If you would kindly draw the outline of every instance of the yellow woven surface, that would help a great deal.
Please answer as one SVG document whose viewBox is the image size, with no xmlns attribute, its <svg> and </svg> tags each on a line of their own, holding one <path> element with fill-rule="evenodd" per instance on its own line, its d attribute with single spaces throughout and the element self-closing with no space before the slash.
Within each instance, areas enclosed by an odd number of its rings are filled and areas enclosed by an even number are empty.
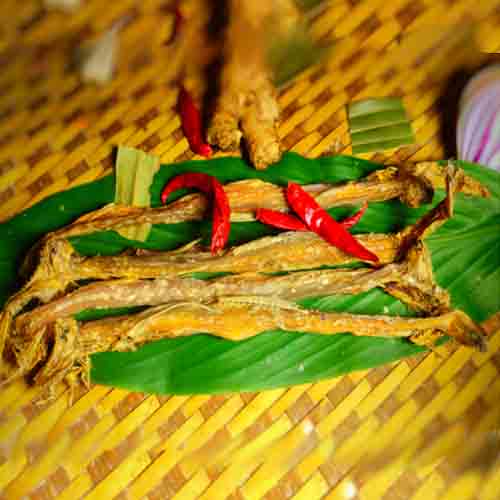
<svg viewBox="0 0 500 500">
<path fill-rule="evenodd" d="M 68 395 L 62 386 L 56 402 L 44 403 L 38 390 L 19 382 L 0 390 L 0 498 L 138 498 L 276 499 L 363 498 L 442 499 L 498 498 L 500 470 L 472 460 L 454 461 L 443 457 L 452 449 L 454 455 L 487 437 L 500 420 L 500 330 L 498 321 L 491 323 L 490 352 L 480 355 L 464 348 L 441 347 L 437 352 L 316 384 L 260 393 L 225 396 L 156 397 L 97 386 L 78 396 L 74 405 L 68 408 Z M 168 39 L 172 21 L 168 3 L 158 0 L 106 2 L 90 0 L 73 16 L 43 11 L 38 1 L 3 0 L 0 36 L 0 219 L 6 218 L 50 194 L 99 177 L 111 171 L 111 148 L 118 143 L 139 147 L 170 162 L 191 157 L 174 110 L 175 90 L 166 86 L 161 70 L 169 61 Z M 483 57 L 463 55 L 457 30 L 448 29 L 459 21 L 475 20 L 481 25 L 476 41 L 484 52 L 500 51 L 500 11 L 497 1 L 438 0 L 335 0 L 312 22 L 315 37 L 337 40 L 335 52 L 324 66 L 310 70 L 279 96 L 284 116 L 280 130 L 285 147 L 311 157 L 334 151 L 350 152 L 344 104 L 350 100 L 367 96 L 402 95 L 417 136 L 417 145 L 376 158 L 390 160 L 443 158 L 439 100 L 451 74 L 465 64 L 470 68 L 481 63 Z M 78 40 L 93 36 L 126 12 L 131 20 L 122 34 L 119 66 L 115 80 L 102 88 L 82 84 L 68 66 L 68 53 Z"/>
</svg>

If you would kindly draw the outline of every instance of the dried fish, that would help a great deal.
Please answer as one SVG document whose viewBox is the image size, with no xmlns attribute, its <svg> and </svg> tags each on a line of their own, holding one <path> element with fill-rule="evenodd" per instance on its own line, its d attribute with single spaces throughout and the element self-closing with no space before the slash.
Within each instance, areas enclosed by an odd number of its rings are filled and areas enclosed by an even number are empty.
<svg viewBox="0 0 500 500">
<path fill-rule="evenodd" d="M 376 269 L 326 269 L 314 271 L 301 271 L 282 276 L 274 276 L 247 272 L 206 281 L 190 278 L 175 277 L 163 279 L 120 279 L 96 282 L 80 288 L 33 310 L 18 316 L 15 321 L 15 331 L 27 330 L 35 332 L 61 318 L 70 317 L 83 310 L 91 308 L 110 308 L 140 306 L 154 306 L 172 302 L 192 301 L 209 302 L 214 300 L 218 297 L 246 295 L 274 297 L 289 300 L 297 300 L 308 297 L 337 294 L 354 294 L 364 292 L 376 287 L 381 287 L 411 305 L 414 309 L 432 314 L 449 310 L 449 298 L 447 293 L 436 285 L 433 279 L 432 268 L 428 252 L 423 243 L 419 242 L 409 253 L 406 260 Z"/>
<path fill-rule="evenodd" d="M 111 318 L 85 323 L 80 326 L 78 335 L 84 338 L 95 335 L 112 341 L 111 347 L 118 350 L 126 349 L 154 338 L 183 336 L 203 332 L 233 340 L 243 340 L 264 331 L 279 329 L 290 331 L 311 332 L 328 335 L 347 332 L 361 336 L 408 337 L 419 331 L 435 329 L 445 332 L 455 338 L 461 343 L 483 350 L 485 346 L 485 338 L 481 328 L 462 312 L 457 310 L 429 318 L 411 318 L 370 315 L 356 315 L 345 313 L 326 313 L 301 309 L 291 303 L 263 297 L 224 297 L 210 304 L 210 310 L 195 303 L 180 303 L 175 308 L 171 306 L 156 308 L 131 316 L 119 319 Z"/>
<path fill-rule="evenodd" d="M 46 302 L 53 299 L 57 294 L 64 293 L 73 282 L 84 279 L 108 279 L 117 278 L 144 279 L 173 277 L 195 272 L 228 272 L 232 273 L 261 272 L 268 273 L 280 271 L 301 270 L 352 262 L 352 258 L 335 247 L 331 246 L 313 233 L 292 232 L 264 238 L 233 248 L 220 255 L 214 256 L 189 245 L 185 250 L 148 255 L 124 255 L 108 257 L 85 257 L 78 255 L 66 240 L 55 237 L 49 238 L 41 246 L 39 265 L 27 285 L 8 302 L 0 319 L 0 346 L 2 350 L 14 317 L 34 298 Z M 428 226 L 433 228 L 452 215 L 452 198 L 456 189 L 460 189 L 461 181 L 449 181 L 447 198 L 427 214 L 414 225 L 395 235 L 376 234 L 360 235 L 358 240 L 379 258 L 381 265 L 401 260 L 423 235 L 428 233 Z M 446 174 L 454 179 L 463 177 L 456 169 L 448 168 Z"/>
<path fill-rule="evenodd" d="M 285 331 L 332 335 L 342 333 L 364 336 L 417 338 L 429 335 L 435 338 L 436 334 L 448 334 L 462 344 L 470 346 L 482 351 L 486 350 L 486 337 L 481 327 L 473 322 L 464 312 L 457 310 L 426 318 L 412 318 L 377 315 L 356 315 L 345 313 L 327 313 L 303 309 L 282 299 L 258 296 L 242 296 L 238 297 L 222 297 L 207 305 L 196 302 L 176 302 L 152 308 L 137 314 L 80 323 L 71 318 L 58 319 L 53 325 L 54 346 L 47 358 L 46 343 L 43 339 L 43 328 L 34 339 L 19 335 L 12 339 L 11 349 L 17 353 L 18 376 L 25 373 L 38 363 L 42 366 L 35 376 L 35 383 L 43 384 L 60 380 L 69 374 L 72 379 L 86 378 L 88 374 L 88 356 L 93 353 L 114 350 L 123 351 L 133 349 L 144 343 L 159 339 L 190 335 L 203 332 L 235 341 L 239 341 L 266 331 L 278 329 Z"/>
<path fill-rule="evenodd" d="M 426 174 L 424 169 L 415 167 L 390 167 L 374 172 L 361 181 L 348 182 L 337 186 L 321 185 L 303 186 L 323 208 L 332 208 L 337 206 L 387 200 L 400 197 L 411 206 L 417 206 L 430 200 L 434 188 L 445 188 L 446 170 L 438 166 Z M 72 224 L 50 234 L 45 238 L 74 236 L 113 228 L 146 223 L 176 223 L 203 219 L 208 206 L 206 197 L 200 193 L 185 196 L 166 206 L 157 208 L 126 207 L 119 205 L 108 205 L 101 209 L 82 216 Z M 256 179 L 232 182 L 224 186 L 229 202 L 233 221 L 252 220 L 254 212 L 259 208 L 288 211 L 284 188 Z M 463 181 L 457 191 L 486 197 L 489 191 L 478 182 L 464 174 Z"/>
<path fill-rule="evenodd" d="M 481 327 L 477 325 L 462 311 L 456 310 L 428 318 L 412 318 L 377 315 L 357 315 L 345 313 L 327 313 L 302 309 L 284 300 L 264 297 L 243 296 L 239 297 L 223 297 L 208 305 L 192 302 L 180 302 L 149 309 L 137 314 L 82 323 L 70 318 L 57 320 L 54 326 L 54 337 L 57 342 L 46 363 L 35 379 L 38 384 L 51 381 L 54 376 L 58 380 L 67 373 L 78 371 L 79 366 L 86 366 L 86 358 L 93 353 L 112 350 L 124 351 L 133 349 L 141 344 L 162 338 L 184 336 L 203 332 L 235 341 L 246 339 L 262 332 L 277 329 L 294 332 L 309 332 L 325 335 L 348 333 L 355 335 L 385 337 L 409 337 L 435 331 L 448 334 L 462 344 L 474 347 L 482 351 L 486 349 L 486 337 Z M 17 348 L 19 366 L 27 366 L 33 362 L 32 358 L 26 360 L 21 349 Z M 14 346 L 26 343 L 25 339 L 19 336 L 14 339 Z M 30 338 L 32 347 L 35 342 Z"/>
</svg>

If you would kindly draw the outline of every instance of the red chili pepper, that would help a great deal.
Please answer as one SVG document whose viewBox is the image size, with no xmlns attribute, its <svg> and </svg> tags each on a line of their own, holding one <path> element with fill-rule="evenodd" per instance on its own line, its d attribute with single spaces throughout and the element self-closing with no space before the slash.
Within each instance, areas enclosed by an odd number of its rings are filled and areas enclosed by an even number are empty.
<svg viewBox="0 0 500 500">
<path fill-rule="evenodd" d="M 202 121 L 200 112 L 195 103 L 192 97 L 186 89 L 182 86 L 181 86 L 178 98 L 178 107 L 181 118 L 182 129 L 189 143 L 191 150 L 197 154 L 201 155 L 208 158 L 212 155 L 212 147 L 204 141 L 202 133 Z"/>
<path fill-rule="evenodd" d="M 215 177 L 202 173 L 188 173 L 181 174 L 172 179 L 163 189 L 161 195 L 161 202 L 165 204 L 170 194 L 178 189 L 187 188 L 194 188 L 201 191 L 210 197 L 213 205 L 213 220 L 211 244 L 211 251 L 214 254 L 224 248 L 228 241 L 230 230 L 230 205 L 226 194 L 222 185 Z"/>
<path fill-rule="evenodd" d="M 293 215 L 269 209 L 257 209 L 256 214 L 256 219 L 262 223 L 282 229 L 294 231 L 308 231 L 307 227 L 300 219 Z"/>
<path fill-rule="evenodd" d="M 256 214 L 256 219 L 262 223 L 282 229 L 294 231 L 309 231 L 308 227 L 297 217 L 293 215 L 269 209 L 257 209 Z M 339 222 L 346 230 L 357 224 L 364 214 L 368 206 L 367 202 L 365 202 L 359 211 Z"/>
<path fill-rule="evenodd" d="M 347 217 L 340 222 L 341 225 L 346 229 L 348 229 L 352 227 L 358 223 L 364 214 L 369 204 L 365 201 L 359 211 L 358 211 L 354 214 L 351 216 Z"/>
<path fill-rule="evenodd" d="M 286 194 L 289 205 L 305 223 L 311 231 L 313 231 L 327 241 L 343 251 L 360 259 L 377 263 L 379 261 L 378 257 L 359 243 L 341 224 L 336 221 L 306 192 L 298 185 L 294 183 L 289 183 Z"/>
</svg>

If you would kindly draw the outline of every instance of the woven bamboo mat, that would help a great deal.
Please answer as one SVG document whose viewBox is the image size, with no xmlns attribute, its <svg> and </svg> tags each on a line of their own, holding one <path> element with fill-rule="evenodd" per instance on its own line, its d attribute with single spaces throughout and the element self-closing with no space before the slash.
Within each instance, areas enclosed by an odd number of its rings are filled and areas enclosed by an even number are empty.
<svg viewBox="0 0 500 500">
<path fill-rule="evenodd" d="M 159 397 L 96 386 L 78 395 L 74 404 L 68 408 L 68 393 L 61 387 L 55 402 L 44 402 L 40 392 L 19 382 L 1 390 L 0 403 L 0 497 L 5 499 L 148 498 L 316 499 L 323 498 L 445 499 L 498 498 L 500 469 L 487 467 L 487 448 L 500 419 L 500 321 L 490 322 L 490 351 L 481 355 L 464 348 L 442 346 L 434 353 L 316 384 L 258 393 L 221 396 Z M 165 43 L 170 34 L 172 19 L 170 4 L 160 0 L 105 2 L 89 0 L 73 15 L 45 11 L 38 1 L 2 0 L 0 34 L 0 219 L 5 219 L 50 194 L 107 174 L 112 169 L 112 147 L 121 142 L 159 155 L 164 164 L 191 157 L 174 110 L 176 91 L 166 86 L 162 74 L 171 50 Z M 280 94 L 284 118 L 280 130 L 285 147 L 311 157 L 350 149 L 344 104 L 350 100 L 367 96 L 402 95 L 417 136 L 417 144 L 375 158 L 387 161 L 439 159 L 446 156 L 442 135 L 450 130 L 449 121 L 441 116 L 443 97 L 456 70 L 471 69 L 500 48 L 500 9 L 497 1 L 443 0 L 335 0 L 312 20 L 312 31 L 319 40 L 336 40 L 334 54 L 323 66 L 311 69 Z M 68 66 L 68 54 L 80 39 L 90 39 L 125 13 L 129 20 L 120 37 L 121 48 L 116 78 L 103 88 L 82 84 Z M 483 54 L 463 50 L 465 33 L 455 25 L 475 21 L 480 28 L 474 38 Z"/>
</svg>

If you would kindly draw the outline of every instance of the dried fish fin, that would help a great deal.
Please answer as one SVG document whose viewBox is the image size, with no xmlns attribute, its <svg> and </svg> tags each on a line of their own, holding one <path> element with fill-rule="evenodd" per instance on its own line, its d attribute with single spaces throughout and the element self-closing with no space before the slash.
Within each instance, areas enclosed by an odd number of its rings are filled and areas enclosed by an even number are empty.
<svg viewBox="0 0 500 500">
<path fill-rule="evenodd" d="M 444 168 L 436 162 L 420 162 L 416 164 L 405 164 L 404 168 L 414 176 L 418 178 L 423 178 L 426 182 L 434 187 L 434 189 L 439 188 L 444 189 L 446 186 L 446 181 L 443 172 Z M 467 195 L 486 197 L 490 196 L 489 190 L 478 181 L 472 177 L 464 174 L 463 184 L 459 191 Z M 449 162 L 450 166 L 454 162 Z"/>
<path fill-rule="evenodd" d="M 3 310 L 0 314 L 0 359 L 8 341 L 13 335 L 14 318 L 33 300 L 39 300 L 43 302 L 47 302 L 66 290 L 71 281 L 60 280 L 62 279 L 48 277 L 47 279 L 38 280 L 25 287 L 9 299 L 5 305 Z"/>
<path fill-rule="evenodd" d="M 423 239 L 437 229 L 449 219 L 453 216 L 454 198 L 455 193 L 458 191 L 463 183 L 463 171 L 449 164 L 446 170 L 446 198 L 430 211 L 428 212 L 414 224 L 401 231 L 400 236 L 402 240 L 398 255 L 398 260 L 403 259 L 407 252 L 415 245 L 418 240 Z"/>
<path fill-rule="evenodd" d="M 63 381 L 70 389 L 69 401 L 70 406 L 73 400 L 75 391 L 81 384 L 88 389 L 90 386 L 90 361 L 89 357 L 80 355 L 78 338 L 77 337 L 79 330 L 77 321 L 72 318 L 58 319 L 53 326 L 53 343 L 52 348 L 41 367 L 36 373 L 33 379 L 34 384 L 42 386 L 47 386 L 49 390 L 49 401 L 53 396 L 55 388 Z M 34 365 L 28 369 L 32 369 Z"/>
<path fill-rule="evenodd" d="M 35 385 L 44 385 L 55 380 L 64 378 L 74 366 L 76 361 L 75 356 L 76 352 L 78 327 L 76 321 L 71 319 L 66 319 L 62 320 L 56 320 L 53 330 L 53 342 L 51 351 L 42 367 L 36 374 L 34 378 Z"/>
<path fill-rule="evenodd" d="M 21 275 L 25 277 L 29 283 L 51 275 L 51 269 L 57 267 L 57 262 L 67 260 L 70 253 L 75 253 L 70 244 L 57 234 L 58 232 L 48 233 L 41 239 L 30 249 L 25 257 L 21 266 Z M 72 223 L 68 228 L 75 227 Z M 62 254 L 62 258 L 59 257 L 59 251 Z"/>
<path fill-rule="evenodd" d="M 39 255 L 39 261 L 37 266 L 29 280 L 25 286 L 25 288 L 32 286 L 35 282 L 40 282 L 51 279 L 58 275 L 71 274 L 71 266 L 78 261 L 82 259 L 67 240 L 54 237 L 47 237 L 41 247 Z"/>
<path fill-rule="evenodd" d="M 379 169 L 367 175 L 364 180 L 366 182 L 375 182 L 382 183 L 390 181 L 398 180 L 398 168 L 394 166 L 390 166 L 383 169 Z"/>
<path fill-rule="evenodd" d="M 402 202 L 408 206 L 414 208 L 421 206 L 423 204 L 431 202 L 433 197 L 434 191 L 433 186 L 422 177 L 414 176 L 404 165 L 399 168 L 398 175 L 398 180 L 402 183 L 404 187 L 399 197 Z"/>
<path fill-rule="evenodd" d="M 13 322 L 13 315 L 9 308 L 5 307 L 3 311 L 0 314 L 0 361 L 2 361 L 2 355 L 4 351 L 7 340 L 11 334 Z"/>
<path fill-rule="evenodd" d="M 388 293 L 402 301 L 414 309 L 432 315 L 437 315 L 442 314 L 450 310 L 450 298 L 448 293 L 437 285 L 434 279 L 430 254 L 427 248 L 423 242 L 419 240 L 407 253 L 405 260 L 406 268 L 406 272 L 402 274 L 400 280 L 396 282 L 391 282 L 384 286 L 384 290 Z"/>
<path fill-rule="evenodd" d="M 444 297 L 435 297 L 425 292 L 417 286 L 397 283 L 390 283 L 384 287 L 385 291 L 394 297 L 400 300 L 414 310 L 432 315 L 436 315 L 450 309 L 446 306 L 449 304 L 449 298 L 446 294 Z"/>
<path fill-rule="evenodd" d="M 7 338 L 12 329 L 14 317 L 21 312 L 23 308 L 33 300 L 39 300 L 43 302 L 47 302 L 66 290 L 71 283 L 72 279 L 65 279 L 65 275 L 69 274 L 71 264 L 81 260 L 68 241 L 49 238 L 42 247 L 40 255 L 39 263 L 32 277 L 25 286 L 8 300 L 0 314 L 0 359 L 3 352 Z"/>
<path fill-rule="evenodd" d="M 41 328 L 35 334 L 28 338 L 23 336 L 9 336 L 7 348 L 13 359 L 17 372 L 15 372 L 16 378 L 30 372 L 34 367 L 45 360 L 48 352 L 48 346 L 45 338 L 46 332 L 46 328 Z"/>
</svg>

